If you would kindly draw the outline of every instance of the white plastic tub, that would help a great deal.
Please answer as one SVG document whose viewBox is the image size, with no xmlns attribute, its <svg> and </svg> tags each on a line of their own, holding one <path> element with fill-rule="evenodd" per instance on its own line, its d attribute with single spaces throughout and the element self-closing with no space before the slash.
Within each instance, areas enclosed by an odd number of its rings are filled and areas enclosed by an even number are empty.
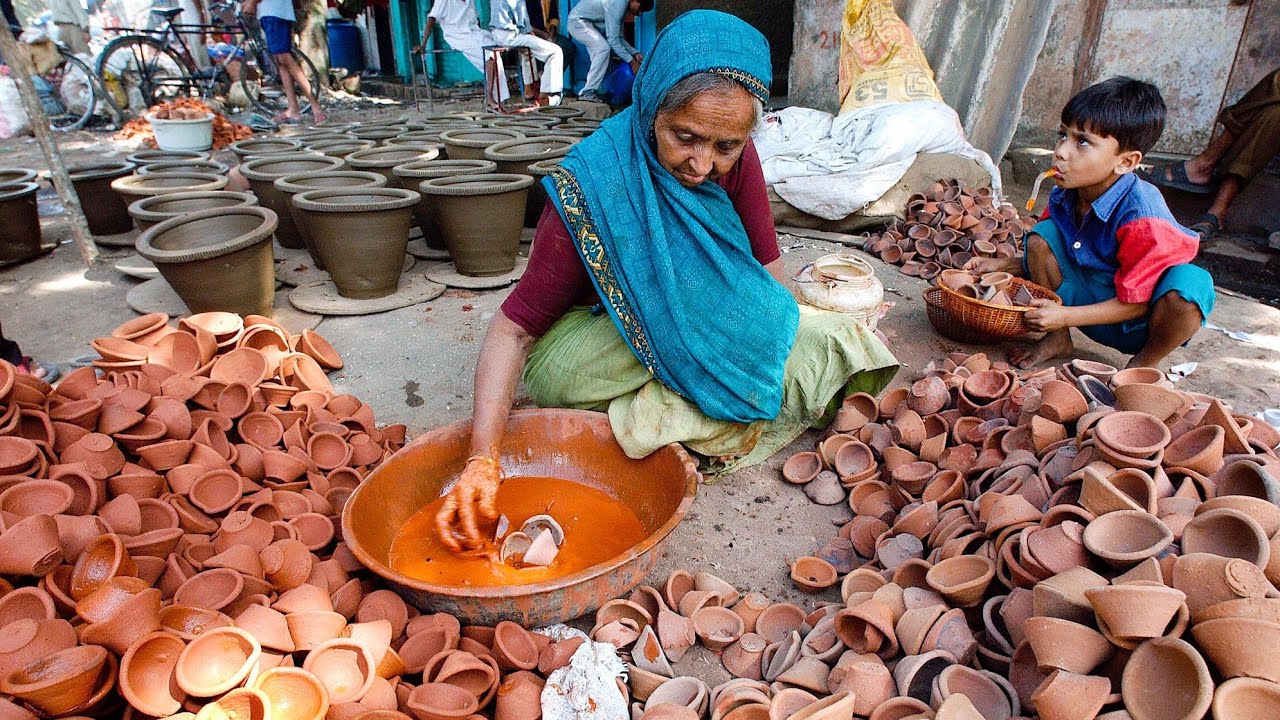
<svg viewBox="0 0 1280 720">
<path fill-rule="evenodd" d="M 146 115 L 152 127 L 158 147 L 162 150 L 189 151 L 201 151 L 210 149 L 212 145 L 212 113 L 207 113 L 203 119 L 161 119 Z"/>
</svg>

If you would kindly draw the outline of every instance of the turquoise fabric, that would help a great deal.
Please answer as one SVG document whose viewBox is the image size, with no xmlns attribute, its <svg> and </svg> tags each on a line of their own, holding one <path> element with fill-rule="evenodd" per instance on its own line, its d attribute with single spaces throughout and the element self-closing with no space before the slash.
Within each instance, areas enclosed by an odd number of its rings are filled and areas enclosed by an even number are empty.
<svg viewBox="0 0 1280 720">
<path fill-rule="evenodd" d="M 764 37 L 748 24 L 726 13 L 699 10 L 683 14 L 660 33 L 632 88 L 634 103 L 572 149 L 557 172 L 543 181 L 565 223 L 609 314 L 637 358 L 660 382 L 690 401 L 711 418 L 741 423 L 776 418 L 783 403 L 783 370 L 798 328 L 798 310 L 793 296 L 754 259 L 745 229 L 725 190 L 712 181 L 687 189 L 658 162 L 652 131 L 658 106 L 671 88 L 692 74 L 711 70 L 732 77 L 763 101 L 767 99 L 771 75 L 769 47 Z"/>
<path fill-rule="evenodd" d="M 1042 237 L 1051 249 L 1058 263 L 1063 279 L 1061 286 L 1055 291 L 1067 306 L 1081 306 L 1103 302 L 1116 297 L 1114 273 L 1085 268 L 1074 262 L 1066 251 L 1063 235 L 1053 220 L 1043 220 L 1030 231 Z M 1203 268 L 1190 264 L 1181 264 L 1169 268 L 1158 282 L 1152 296 L 1152 303 L 1169 292 L 1176 292 L 1184 299 L 1198 306 L 1203 326 L 1214 307 L 1216 295 L 1211 274 Z M 1146 344 L 1149 336 L 1149 320 L 1145 317 L 1136 320 L 1104 325 L 1078 327 L 1090 339 L 1131 355 L 1139 353 Z M 1025 270 L 1027 260 L 1025 255 L 1023 261 Z"/>
</svg>

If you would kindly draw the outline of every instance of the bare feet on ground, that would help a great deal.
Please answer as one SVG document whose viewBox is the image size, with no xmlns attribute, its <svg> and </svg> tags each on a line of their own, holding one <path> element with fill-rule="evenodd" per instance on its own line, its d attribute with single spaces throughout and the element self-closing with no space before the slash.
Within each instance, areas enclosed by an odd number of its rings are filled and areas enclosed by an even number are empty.
<svg viewBox="0 0 1280 720">
<path fill-rule="evenodd" d="M 1064 329 L 1049 333 L 1039 340 L 1031 344 L 1014 348 L 1009 351 L 1010 361 L 1016 366 L 1023 369 L 1031 368 L 1042 364 L 1052 359 L 1060 357 L 1071 357 L 1074 347 L 1068 329 Z"/>
</svg>

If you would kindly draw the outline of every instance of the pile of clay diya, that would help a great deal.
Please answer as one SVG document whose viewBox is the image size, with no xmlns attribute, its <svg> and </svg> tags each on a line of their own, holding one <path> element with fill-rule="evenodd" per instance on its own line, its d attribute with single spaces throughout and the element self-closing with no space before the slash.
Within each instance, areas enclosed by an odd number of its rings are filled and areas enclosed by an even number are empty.
<svg viewBox="0 0 1280 720">
<path fill-rule="evenodd" d="M 1023 235 L 1033 222 L 1020 216 L 1016 208 L 1009 204 L 998 205 L 990 188 L 967 188 L 959 180 L 949 179 L 936 182 L 925 192 L 912 195 L 907 202 L 905 218 L 894 222 L 881 233 L 870 233 L 862 236 L 862 249 L 887 263 L 900 266 L 902 274 L 933 280 L 946 268 L 961 269 L 971 258 L 984 257 L 1013 258 L 1018 254 Z"/>
<path fill-rule="evenodd" d="M 851 395 L 814 450 L 797 453 L 785 462 L 782 476 L 820 504 L 846 505 L 853 514 L 828 543 L 790 566 L 799 589 L 820 594 L 838 585 L 842 602 L 819 605 L 799 629 L 800 657 L 823 656 L 828 691 L 853 690 L 859 717 L 943 717 L 946 703 L 958 691 L 977 709 L 945 717 L 1136 718 L 1280 718 L 1280 666 L 1270 648 L 1280 640 L 1280 462 L 1276 455 L 1280 432 L 1259 419 L 1239 414 L 1218 398 L 1179 390 L 1152 368 L 1118 369 L 1084 359 L 1025 375 L 978 355 L 955 354 L 927 366 L 918 380 L 881 396 Z M 909 703 L 917 714 L 878 713 L 879 702 Z"/>
</svg>

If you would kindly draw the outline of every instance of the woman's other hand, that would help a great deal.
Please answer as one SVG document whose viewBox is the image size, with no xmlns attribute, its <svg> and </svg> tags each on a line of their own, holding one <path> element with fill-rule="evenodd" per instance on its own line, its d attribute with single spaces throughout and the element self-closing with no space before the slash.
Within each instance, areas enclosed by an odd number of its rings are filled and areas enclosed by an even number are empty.
<svg viewBox="0 0 1280 720">
<path fill-rule="evenodd" d="M 496 496 L 501 483 L 501 469 L 497 460 L 490 456 L 478 455 L 469 459 L 457 483 L 449 493 L 442 508 L 436 516 L 436 528 L 442 542 L 456 552 L 478 548 L 482 543 L 481 525 L 495 521 L 498 516 Z"/>
</svg>

